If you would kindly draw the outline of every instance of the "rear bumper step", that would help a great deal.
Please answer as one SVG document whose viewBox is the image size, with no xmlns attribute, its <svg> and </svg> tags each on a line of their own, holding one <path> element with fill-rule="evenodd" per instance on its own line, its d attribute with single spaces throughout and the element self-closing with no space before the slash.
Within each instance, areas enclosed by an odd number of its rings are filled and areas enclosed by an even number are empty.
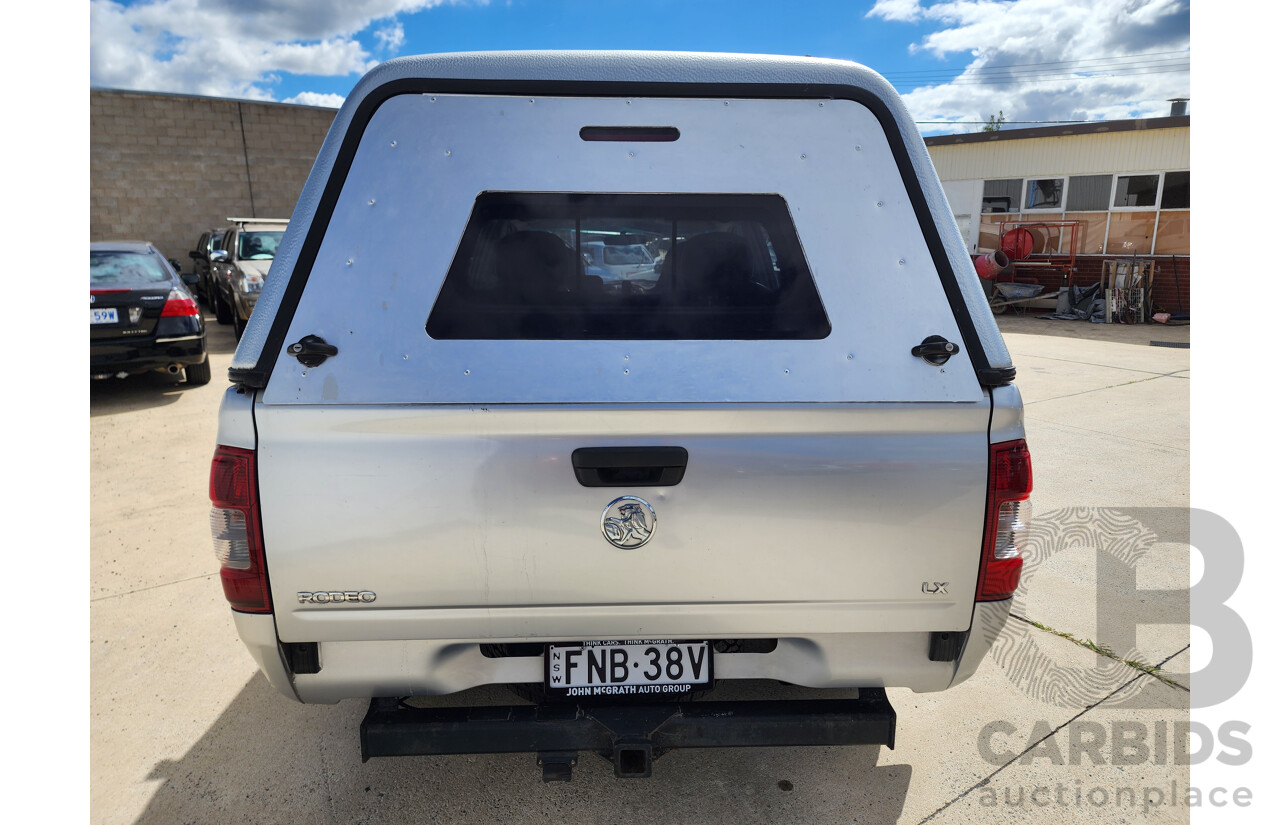
<svg viewBox="0 0 1280 825">
<path fill-rule="evenodd" d="M 402 706 L 397 699 L 373 699 L 360 728 L 362 758 L 393 756 L 529 752 L 538 754 L 544 781 L 568 781 L 579 751 L 593 752 L 613 761 L 617 777 L 638 778 L 650 776 L 652 760 L 675 748 L 821 745 L 895 745 L 896 715 L 883 689 L 866 688 L 853 700 L 716 701 L 637 705 L 562 705 L 419 708 Z"/>
</svg>

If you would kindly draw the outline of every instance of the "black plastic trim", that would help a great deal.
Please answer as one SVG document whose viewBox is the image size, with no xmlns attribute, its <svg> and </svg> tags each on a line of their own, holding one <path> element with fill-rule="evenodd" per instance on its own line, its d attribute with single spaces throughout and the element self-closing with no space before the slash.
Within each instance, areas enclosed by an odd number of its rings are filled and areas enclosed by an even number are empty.
<svg viewBox="0 0 1280 825">
<path fill-rule="evenodd" d="M 717 653 L 771 653 L 778 647 L 778 638 L 749 638 L 747 639 L 711 639 L 712 649 Z M 498 658 L 543 656 L 547 645 L 538 641 L 528 643 L 480 644 L 479 649 L 484 658 Z"/>
<path fill-rule="evenodd" d="M 1001 368 L 988 367 L 977 371 L 978 377 L 981 384 L 986 387 L 995 387 L 1007 385 L 1014 381 L 1016 374 L 1016 368 L 1012 366 Z"/>
<path fill-rule="evenodd" d="M 688 451 L 681 447 L 642 447 L 600 447 L 575 449 L 571 455 L 571 460 L 577 480 L 584 487 L 674 486 L 680 483 L 687 468 Z"/>
<path fill-rule="evenodd" d="M 628 142 L 673 142 L 679 139 L 680 135 L 679 130 L 674 127 L 614 126 L 583 126 L 578 133 L 582 141 Z"/>
<path fill-rule="evenodd" d="M 485 80 L 446 78 L 406 78 L 385 83 L 369 92 L 352 115 L 293 270 L 255 367 L 229 370 L 231 382 L 253 388 L 264 389 L 285 346 L 285 338 L 366 127 L 379 107 L 390 98 L 404 94 L 540 95 L 562 97 L 634 97 L 849 100 L 865 106 L 881 124 L 980 384 L 990 387 L 1009 382 L 1001 378 L 1007 370 L 993 369 L 988 361 L 920 185 L 917 172 L 911 164 L 907 146 L 886 103 L 868 89 L 840 84 L 697 83 L 536 80 Z"/>
<path fill-rule="evenodd" d="M 281 646 L 290 669 L 295 674 L 315 674 L 320 672 L 321 668 L 319 657 L 318 644 L 314 642 L 296 643 L 287 643 L 281 642 Z"/>
<path fill-rule="evenodd" d="M 937 631 L 930 634 L 929 655 L 929 660 L 936 662 L 952 662 L 958 660 L 970 631 Z"/>
</svg>

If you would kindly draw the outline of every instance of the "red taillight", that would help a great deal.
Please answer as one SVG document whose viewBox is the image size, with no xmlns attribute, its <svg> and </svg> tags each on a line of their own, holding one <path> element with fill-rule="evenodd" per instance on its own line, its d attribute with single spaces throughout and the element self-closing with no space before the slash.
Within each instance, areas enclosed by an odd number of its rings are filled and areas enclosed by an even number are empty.
<svg viewBox="0 0 1280 825">
<path fill-rule="evenodd" d="M 209 493 L 212 505 L 210 520 L 216 554 L 221 565 L 221 578 L 225 595 L 234 610 L 256 613 L 271 613 L 271 603 L 264 557 L 256 485 L 255 451 L 218 445 L 212 461 Z"/>
<path fill-rule="evenodd" d="M 170 292 L 161 313 L 161 317 L 176 317 L 195 316 L 199 314 L 199 310 L 194 300 L 175 289 Z"/>
<path fill-rule="evenodd" d="M 1011 598 L 1018 585 L 1023 565 L 1022 552 L 1031 515 L 1029 497 L 1032 490 L 1032 471 L 1030 455 L 1024 439 L 991 444 L 989 456 L 989 483 L 985 526 L 976 601 L 997 601 Z"/>
</svg>

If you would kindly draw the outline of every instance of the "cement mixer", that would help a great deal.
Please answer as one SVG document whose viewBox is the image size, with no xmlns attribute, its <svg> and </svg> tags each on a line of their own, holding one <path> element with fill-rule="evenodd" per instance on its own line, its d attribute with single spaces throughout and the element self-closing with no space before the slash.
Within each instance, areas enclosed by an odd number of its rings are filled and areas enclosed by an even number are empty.
<svg viewBox="0 0 1280 825">
<path fill-rule="evenodd" d="M 997 250 L 974 258 L 974 267 L 979 277 L 986 280 L 992 280 L 998 275 L 1007 269 L 1011 263 L 1010 258 L 1003 250 Z"/>
<path fill-rule="evenodd" d="M 1037 238 L 1030 230 L 1024 227 L 1016 227 L 1004 233 L 1001 237 L 1000 251 L 1004 252 L 1010 259 L 1015 261 L 1024 259 L 1031 255 L 1037 244 Z"/>
</svg>

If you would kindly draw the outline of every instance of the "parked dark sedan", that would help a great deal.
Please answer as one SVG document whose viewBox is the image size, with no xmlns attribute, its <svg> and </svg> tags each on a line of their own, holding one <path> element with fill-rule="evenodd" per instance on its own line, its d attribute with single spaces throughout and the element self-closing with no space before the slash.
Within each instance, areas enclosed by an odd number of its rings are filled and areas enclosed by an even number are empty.
<svg viewBox="0 0 1280 825">
<path fill-rule="evenodd" d="M 174 269 L 151 244 L 142 242 L 96 242 L 90 244 L 90 345 L 91 377 L 102 378 L 159 370 L 174 374 L 184 370 L 186 382 L 193 385 L 207 384 L 212 377 L 206 349 L 206 332 L 201 314 L 191 293 Z"/>
<path fill-rule="evenodd" d="M 208 307 L 216 309 L 218 305 L 215 303 L 214 286 L 211 280 L 209 253 L 220 249 L 225 229 L 210 229 L 202 234 L 196 244 L 195 248 L 187 252 L 193 263 L 193 268 L 197 276 L 197 282 L 191 285 L 191 290 L 197 298 L 203 300 Z"/>
</svg>

